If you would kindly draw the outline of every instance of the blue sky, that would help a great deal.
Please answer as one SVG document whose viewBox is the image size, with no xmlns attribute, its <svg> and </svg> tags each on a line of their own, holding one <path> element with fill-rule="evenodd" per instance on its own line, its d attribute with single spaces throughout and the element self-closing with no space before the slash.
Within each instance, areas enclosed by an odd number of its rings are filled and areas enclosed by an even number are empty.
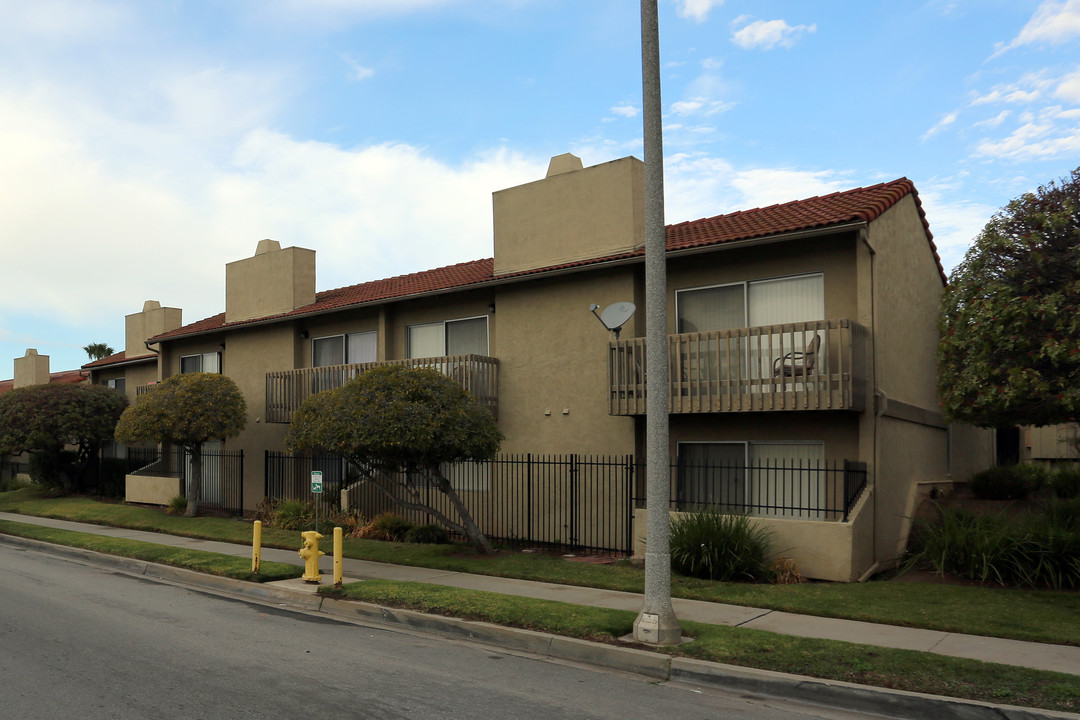
<svg viewBox="0 0 1080 720">
<path fill-rule="evenodd" d="M 52 357 L 52 370 L 76 368 L 88 360 L 80 347 L 97 340 L 124 347 L 123 315 L 139 311 L 147 298 L 182 309 L 188 323 L 224 309 L 224 264 L 252 255 L 261 237 L 317 250 L 319 290 L 491 256 L 491 192 L 541 178 L 551 156 L 570 151 L 589 165 L 642 153 L 639 4 L 631 0 L 34 0 L 0 0 L 0 378 L 11 377 L 13 360 L 31 346 Z M 917 186 L 947 270 L 952 268 L 989 217 L 1011 199 L 1080 165 L 1080 0 L 1017 0 L 801 3 L 739 0 L 660 0 L 667 220 L 675 223 L 909 176 Z"/>
</svg>

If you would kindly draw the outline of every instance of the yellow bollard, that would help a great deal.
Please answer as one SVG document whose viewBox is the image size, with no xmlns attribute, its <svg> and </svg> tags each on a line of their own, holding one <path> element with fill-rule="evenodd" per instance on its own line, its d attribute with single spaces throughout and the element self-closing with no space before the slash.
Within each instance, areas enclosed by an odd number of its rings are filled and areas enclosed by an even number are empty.
<svg viewBox="0 0 1080 720">
<path fill-rule="evenodd" d="M 256 520 L 253 524 L 253 539 L 252 562 L 252 573 L 257 575 L 260 571 L 261 557 L 261 521 Z"/>
<path fill-rule="evenodd" d="M 303 540 L 303 546 L 298 552 L 299 556 L 305 560 L 305 571 L 301 579 L 306 582 L 311 583 L 318 583 L 322 580 L 319 571 L 319 557 L 326 554 L 318 549 L 318 541 L 324 536 L 313 530 L 300 533 Z"/>
<path fill-rule="evenodd" d="M 342 574 L 343 532 L 341 527 L 335 527 L 333 533 L 334 578 L 334 587 L 340 588 L 342 584 Z"/>
</svg>

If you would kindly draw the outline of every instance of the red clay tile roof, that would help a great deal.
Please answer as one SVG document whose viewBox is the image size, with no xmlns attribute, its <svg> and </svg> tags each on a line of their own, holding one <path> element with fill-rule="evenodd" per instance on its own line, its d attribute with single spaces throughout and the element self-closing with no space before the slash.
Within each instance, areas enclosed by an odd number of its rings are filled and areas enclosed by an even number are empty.
<svg viewBox="0 0 1080 720">
<path fill-rule="evenodd" d="M 88 377 L 83 375 L 80 370 L 71 370 L 50 373 L 49 383 L 72 384 L 77 384 L 83 382 L 88 381 Z M 0 381 L 0 394 L 4 394 L 14 388 L 14 380 L 8 380 Z"/>
<path fill-rule="evenodd" d="M 147 353 L 143 355 L 134 356 L 129 360 L 126 355 L 126 351 L 122 351 L 107 357 L 87 363 L 80 367 L 84 369 L 96 369 L 112 365 L 129 362 L 136 362 L 144 360 L 151 360 L 156 358 L 156 354 Z"/>
<path fill-rule="evenodd" d="M 870 223 L 910 193 L 913 197 L 932 253 L 943 282 L 947 279 L 914 184 L 905 177 L 894 181 L 776 205 L 670 225 L 666 229 L 667 252 L 671 252 L 859 222 Z M 534 275 L 644 256 L 644 249 L 639 249 L 628 253 L 573 262 L 532 270 L 495 276 L 491 258 L 319 292 L 314 303 L 280 315 L 228 323 L 223 312 L 150 339 L 154 341 L 199 334 L 215 330 L 323 312 L 333 309 L 452 289 L 461 289 L 487 282 Z"/>
</svg>

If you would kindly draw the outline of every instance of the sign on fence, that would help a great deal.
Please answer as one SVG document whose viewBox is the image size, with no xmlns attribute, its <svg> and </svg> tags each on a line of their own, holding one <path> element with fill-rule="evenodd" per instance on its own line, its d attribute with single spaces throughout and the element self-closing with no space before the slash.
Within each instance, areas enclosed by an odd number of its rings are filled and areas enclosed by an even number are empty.
<svg viewBox="0 0 1080 720">
<path fill-rule="evenodd" d="M 319 470 L 311 471 L 311 492 L 314 494 L 321 494 L 323 491 L 323 472 Z"/>
</svg>

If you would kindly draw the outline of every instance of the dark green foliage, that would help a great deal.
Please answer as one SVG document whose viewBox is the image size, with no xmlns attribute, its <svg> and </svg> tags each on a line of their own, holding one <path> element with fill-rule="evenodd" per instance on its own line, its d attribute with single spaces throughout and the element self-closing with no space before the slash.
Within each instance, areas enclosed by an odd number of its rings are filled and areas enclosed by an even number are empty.
<svg viewBox="0 0 1080 720">
<path fill-rule="evenodd" d="M 1048 470 L 1040 465 L 1027 463 L 993 467 L 978 473 L 971 478 L 970 487 L 972 494 L 977 498 L 991 500 L 1006 500 L 1021 499 L 1036 492 L 1047 484 L 1050 474 Z"/>
<path fill-rule="evenodd" d="M 127 461 L 121 458 L 102 458 L 99 464 L 96 485 L 96 492 L 102 496 L 121 499 L 125 496 L 126 487 Z"/>
<path fill-rule="evenodd" d="M 939 354 L 939 391 L 944 411 L 949 418 L 987 427 L 1022 425 L 1045 426 L 1080 418 L 1080 167 L 1058 184 L 1052 183 L 1015 200 L 990 220 L 953 274 L 943 297 Z"/>
<path fill-rule="evenodd" d="M 106 343 L 100 342 L 95 342 L 83 347 L 83 350 L 87 353 L 91 360 L 99 360 L 110 356 L 114 354 L 114 349 Z"/>
<path fill-rule="evenodd" d="M 468 537 L 480 552 L 491 552 L 491 547 L 441 468 L 444 463 L 492 459 L 503 437 L 492 414 L 473 399 L 463 388 L 436 370 L 383 365 L 364 372 L 341 387 L 309 396 L 294 415 L 286 445 L 292 451 L 330 452 L 345 458 L 366 480 L 375 484 L 403 508 L 425 511 L 447 527 Z M 428 484 L 447 496 L 457 515 L 455 520 L 426 503 L 418 488 Z"/>
<path fill-rule="evenodd" d="M 187 499 L 182 495 L 178 495 L 171 498 L 165 510 L 169 515 L 181 515 L 185 513 L 187 506 Z"/>
<path fill-rule="evenodd" d="M 701 510 L 674 516 L 671 521 L 670 550 L 672 570 L 683 575 L 721 581 L 768 581 L 772 579 L 771 564 L 771 540 L 768 532 L 753 523 L 749 516 L 724 514 L 709 510 Z"/>
<path fill-rule="evenodd" d="M 435 524 L 425 524 L 410 528 L 406 533 L 404 537 L 404 542 L 426 544 L 445 544 L 449 543 L 449 536 L 445 529 Z"/>
<path fill-rule="evenodd" d="M 278 529 L 301 531 L 313 529 L 315 524 L 315 507 L 313 503 L 296 500 L 283 500 L 277 503 L 273 511 L 272 525 Z"/>
<path fill-rule="evenodd" d="M 374 518 L 365 530 L 364 536 L 371 539 L 375 539 L 395 541 L 402 541 L 410 530 L 414 529 L 414 525 L 402 516 L 392 513 L 383 513 Z"/>
<path fill-rule="evenodd" d="M 1080 466 L 1074 466 L 1058 467 L 1052 474 L 1049 480 L 1049 484 L 1054 494 L 1057 498 L 1068 499 L 1080 497 Z"/>
<path fill-rule="evenodd" d="M 0 396 L 0 453 L 31 452 L 31 475 L 38 482 L 49 487 L 71 492 L 83 492 L 96 471 L 97 455 L 102 445 L 112 439 L 113 429 L 127 404 L 125 398 L 109 388 L 82 383 L 77 385 L 55 383 L 18 388 Z M 69 454 L 64 454 L 65 445 L 76 448 Z"/>
<path fill-rule="evenodd" d="M 927 566 L 937 571 L 988 584 L 1063 589 L 1080 588 L 1080 523 L 1076 520 L 1080 512 L 1075 504 L 1052 503 L 1046 511 L 1018 518 L 1001 515 L 978 515 L 962 510 L 942 509 L 936 523 L 922 523 L 914 535 L 916 543 L 909 561 L 911 565 Z"/>
<path fill-rule="evenodd" d="M 115 439 L 121 443 L 154 442 L 183 446 L 191 456 L 192 471 L 188 474 L 186 492 L 188 503 L 186 515 L 192 517 L 197 516 L 201 489 L 202 444 L 210 440 L 231 438 L 239 434 L 246 424 L 246 403 L 242 394 L 234 382 L 227 376 L 211 373 L 186 373 L 170 377 L 137 399 L 136 403 L 123 412 L 115 428 Z"/>
</svg>

